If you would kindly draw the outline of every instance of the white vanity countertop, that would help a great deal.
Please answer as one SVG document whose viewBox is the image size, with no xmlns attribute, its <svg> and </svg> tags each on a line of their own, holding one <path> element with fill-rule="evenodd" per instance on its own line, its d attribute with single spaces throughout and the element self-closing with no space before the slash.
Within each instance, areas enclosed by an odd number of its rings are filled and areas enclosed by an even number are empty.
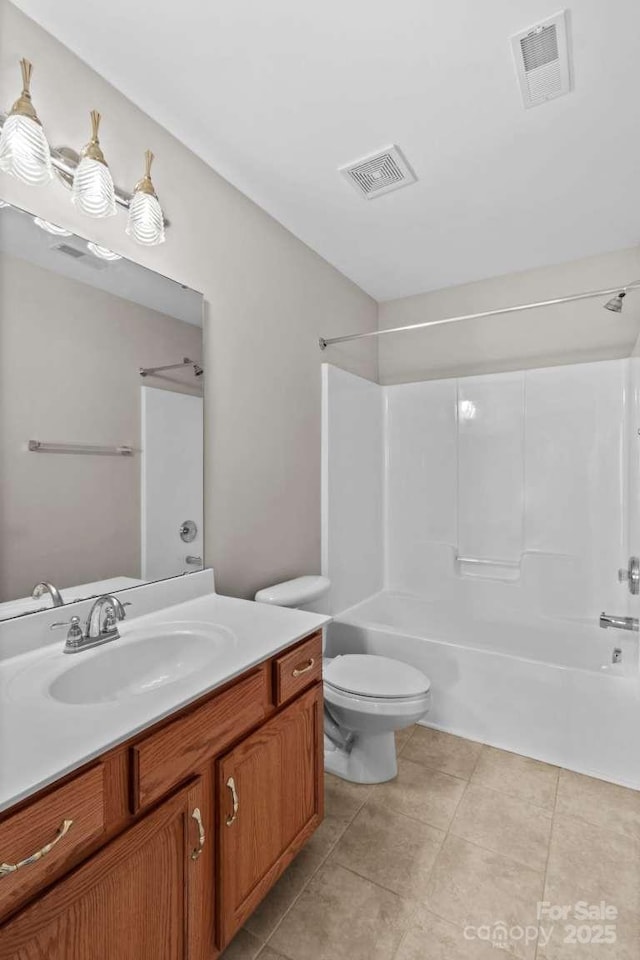
<svg viewBox="0 0 640 960">
<path fill-rule="evenodd" d="M 121 639 L 70 656 L 63 653 L 64 641 L 46 644 L 34 650 L 0 661 L 0 811 L 8 808 L 193 701 L 229 681 L 326 624 L 330 617 L 211 594 L 120 623 Z M 235 640 L 223 645 L 206 667 L 176 680 L 133 695 L 91 703 L 66 703 L 52 697 L 49 689 L 56 679 L 77 665 L 95 660 L 96 674 L 100 674 L 100 665 L 119 644 L 118 656 L 126 674 L 127 650 L 134 648 L 136 632 L 152 633 L 155 627 L 170 628 L 171 624 L 191 625 L 202 630 L 219 627 L 223 634 L 233 633 Z"/>
</svg>

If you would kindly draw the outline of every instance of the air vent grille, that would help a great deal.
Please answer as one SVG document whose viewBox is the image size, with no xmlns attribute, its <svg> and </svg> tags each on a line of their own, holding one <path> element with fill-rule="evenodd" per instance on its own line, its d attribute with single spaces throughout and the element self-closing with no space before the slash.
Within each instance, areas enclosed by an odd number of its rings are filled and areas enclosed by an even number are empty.
<svg viewBox="0 0 640 960">
<path fill-rule="evenodd" d="M 518 34 L 511 38 L 518 78 L 525 106 L 527 108 L 541 104 L 569 92 L 571 87 L 566 24 L 566 12 L 562 12 Z"/>
<path fill-rule="evenodd" d="M 350 183 L 355 186 L 360 194 L 366 198 L 371 199 L 415 182 L 416 176 L 397 146 L 393 145 L 367 157 L 341 167 L 340 171 Z"/>
<path fill-rule="evenodd" d="M 85 252 L 68 244 L 61 243 L 54 246 L 54 249 L 61 253 L 74 259 L 78 259 L 86 256 Z"/>
</svg>

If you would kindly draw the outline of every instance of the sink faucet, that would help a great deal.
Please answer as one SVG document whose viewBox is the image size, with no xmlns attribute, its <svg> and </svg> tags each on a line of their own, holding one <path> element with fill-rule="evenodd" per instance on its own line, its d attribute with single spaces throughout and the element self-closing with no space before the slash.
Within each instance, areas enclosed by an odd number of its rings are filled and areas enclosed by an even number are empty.
<svg viewBox="0 0 640 960">
<path fill-rule="evenodd" d="M 640 623 L 638 618 L 624 616 L 623 617 L 608 615 L 603 611 L 599 617 L 599 626 L 605 629 L 610 628 L 614 628 L 637 632 L 639 631 Z"/>
<path fill-rule="evenodd" d="M 32 591 L 32 599 L 38 599 L 48 592 L 52 599 L 53 607 L 59 607 L 64 605 L 64 602 L 58 589 L 52 584 L 48 582 L 40 582 L 35 585 Z"/>
<path fill-rule="evenodd" d="M 119 639 L 118 622 L 124 620 L 126 615 L 125 609 L 130 603 L 123 603 L 112 594 L 99 596 L 93 604 L 87 619 L 84 632 L 80 625 L 80 618 L 76 616 L 71 617 L 70 621 L 53 623 L 50 629 L 55 629 L 65 626 L 69 627 L 64 653 L 73 653 L 92 648 L 115 639 Z"/>
</svg>

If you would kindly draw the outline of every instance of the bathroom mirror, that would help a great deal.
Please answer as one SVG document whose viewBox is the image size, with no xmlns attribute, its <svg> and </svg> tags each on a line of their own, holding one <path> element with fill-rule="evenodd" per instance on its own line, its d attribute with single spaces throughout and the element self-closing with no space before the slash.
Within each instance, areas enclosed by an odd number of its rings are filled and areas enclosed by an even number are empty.
<svg viewBox="0 0 640 960">
<path fill-rule="evenodd" d="M 202 296 L 195 291 L 1 201 L 0 205 L 0 619 L 24 615 L 53 605 L 49 590 L 32 598 L 33 587 L 42 581 L 54 584 L 66 602 L 202 569 L 204 550 L 203 511 L 203 435 Z"/>
</svg>

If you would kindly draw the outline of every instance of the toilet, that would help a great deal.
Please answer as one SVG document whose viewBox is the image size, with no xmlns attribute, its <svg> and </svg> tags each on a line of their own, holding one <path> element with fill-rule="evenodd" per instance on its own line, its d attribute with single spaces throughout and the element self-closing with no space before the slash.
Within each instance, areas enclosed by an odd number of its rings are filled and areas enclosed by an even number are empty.
<svg viewBox="0 0 640 960">
<path fill-rule="evenodd" d="M 414 724 L 428 713 L 430 705 L 430 679 L 419 670 L 401 661 L 383 656 L 364 654 L 348 654 L 323 659 L 325 715 L 325 769 L 348 781 L 360 783 L 378 783 L 393 779 L 397 773 L 395 731 Z M 268 587 L 255 594 L 255 601 L 302 609 L 313 609 L 330 588 L 330 580 L 319 576 L 305 576 Z"/>
</svg>

